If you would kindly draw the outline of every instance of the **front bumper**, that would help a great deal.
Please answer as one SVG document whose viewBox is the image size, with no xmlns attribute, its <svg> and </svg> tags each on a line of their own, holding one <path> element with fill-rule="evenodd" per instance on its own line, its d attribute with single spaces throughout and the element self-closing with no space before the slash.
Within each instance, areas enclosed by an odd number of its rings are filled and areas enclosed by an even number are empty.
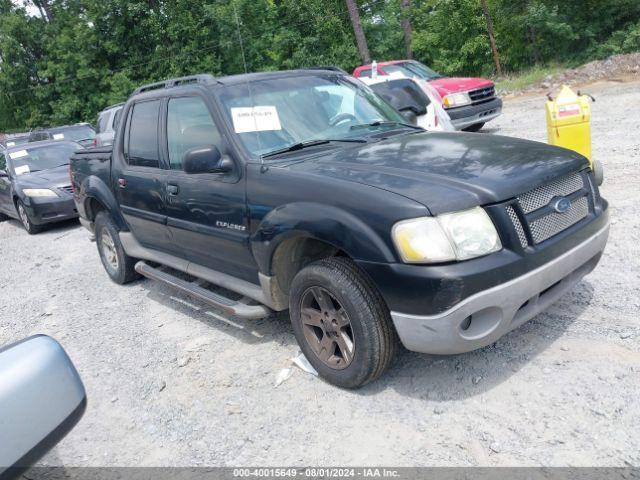
<svg viewBox="0 0 640 480">
<path fill-rule="evenodd" d="M 487 102 L 476 105 L 472 105 L 454 108 L 445 110 L 448 114 L 454 127 L 458 130 L 480 123 L 485 123 L 499 116 L 502 110 L 502 100 L 497 97 Z"/>
<path fill-rule="evenodd" d="M 27 204 L 25 201 L 26 209 L 33 224 L 40 225 L 77 218 L 78 214 L 73 197 L 69 196 L 69 198 L 58 198 L 54 199 L 44 198 L 30 198 Z"/>
<path fill-rule="evenodd" d="M 431 316 L 420 316 L 391 311 L 391 315 L 400 339 L 406 348 L 413 351 L 432 354 L 453 354 L 466 352 L 489 345 L 511 330 L 521 325 L 545 309 L 580 281 L 582 277 L 594 269 L 600 258 L 605 247 L 609 232 L 608 222 L 602 228 L 581 243 L 549 262 L 521 276 L 478 293 L 467 298 L 448 310 Z"/>
</svg>

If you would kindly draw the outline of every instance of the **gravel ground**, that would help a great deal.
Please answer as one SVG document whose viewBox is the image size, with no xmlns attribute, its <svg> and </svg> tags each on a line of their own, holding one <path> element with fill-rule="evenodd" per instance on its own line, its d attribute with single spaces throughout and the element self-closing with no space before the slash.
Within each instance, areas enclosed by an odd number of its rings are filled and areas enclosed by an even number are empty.
<svg viewBox="0 0 640 480">
<path fill-rule="evenodd" d="M 46 464 L 71 466 L 196 465 L 383 465 L 406 466 L 484 465 L 611 466 L 640 465 L 640 331 L 638 327 L 640 260 L 640 83 L 605 83 L 589 87 L 598 100 L 593 106 L 594 153 L 606 165 L 603 194 L 611 203 L 613 222 L 609 246 L 598 268 L 548 311 L 485 349 L 460 356 L 438 357 L 403 352 L 392 370 L 383 379 L 356 392 L 337 389 L 289 364 L 298 350 L 286 316 L 258 321 L 228 320 L 206 307 L 153 282 L 141 281 L 122 287 L 109 282 L 86 231 L 73 222 L 31 237 L 13 220 L 0 224 L 1 290 L 0 345 L 41 331 L 58 339 L 68 351 L 85 381 L 89 402 L 85 416 L 75 429 L 42 461 Z M 546 140 L 542 95 L 506 101 L 503 117 L 491 124 L 488 132 Z M 291 376 L 275 387 L 279 372 L 291 366 Z"/>
</svg>

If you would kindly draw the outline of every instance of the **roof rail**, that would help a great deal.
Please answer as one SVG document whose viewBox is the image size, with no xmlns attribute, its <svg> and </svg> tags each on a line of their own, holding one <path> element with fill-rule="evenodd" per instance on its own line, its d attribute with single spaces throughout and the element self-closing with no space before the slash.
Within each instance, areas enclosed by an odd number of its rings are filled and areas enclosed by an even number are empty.
<svg viewBox="0 0 640 480">
<path fill-rule="evenodd" d="M 159 82 L 144 85 L 135 89 L 132 95 L 136 95 L 144 92 L 166 88 L 170 88 L 193 83 L 208 84 L 215 82 L 215 77 L 209 74 L 200 74 L 170 79 Z"/>
<path fill-rule="evenodd" d="M 314 66 L 306 67 L 307 70 L 325 70 L 338 72 L 343 73 L 349 75 L 345 70 L 337 66 L 331 65 L 323 66 L 319 65 L 321 66 Z M 301 68 L 304 69 L 306 68 Z"/>
</svg>

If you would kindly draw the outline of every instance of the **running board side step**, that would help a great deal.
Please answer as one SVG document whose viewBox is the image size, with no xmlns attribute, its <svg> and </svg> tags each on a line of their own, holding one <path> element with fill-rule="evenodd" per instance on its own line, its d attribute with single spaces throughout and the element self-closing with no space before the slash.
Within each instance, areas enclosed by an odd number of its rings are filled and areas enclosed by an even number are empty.
<svg viewBox="0 0 640 480">
<path fill-rule="evenodd" d="M 267 307 L 263 305 L 250 305 L 234 300 L 228 298 L 204 288 L 195 282 L 191 282 L 181 279 L 162 270 L 150 266 L 142 261 L 138 261 L 135 266 L 135 271 L 144 276 L 150 279 L 161 282 L 185 294 L 219 309 L 223 310 L 226 314 L 246 319 L 256 319 L 263 318 L 271 314 L 271 310 Z"/>
</svg>

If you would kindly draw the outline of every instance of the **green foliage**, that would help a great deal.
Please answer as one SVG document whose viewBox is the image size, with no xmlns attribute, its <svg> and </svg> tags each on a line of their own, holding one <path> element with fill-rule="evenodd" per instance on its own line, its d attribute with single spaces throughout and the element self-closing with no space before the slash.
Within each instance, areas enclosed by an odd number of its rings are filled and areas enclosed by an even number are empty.
<svg viewBox="0 0 640 480">
<path fill-rule="evenodd" d="M 19 1 L 34 9 L 33 0 L 0 0 L 0 132 L 81 121 L 95 121 L 96 113 L 108 105 L 125 100 L 135 86 L 164 78 L 203 72 L 219 75 L 320 65 L 336 65 L 350 71 L 361 63 L 345 0 L 46 0 L 52 14 L 52 21 L 28 13 Z M 488 0 L 501 62 L 506 72 L 529 72 L 522 78 L 540 75 L 551 64 L 571 64 L 615 54 L 640 50 L 640 1 L 631 0 Z M 409 15 L 413 28 L 414 57 L 442 73 L 452 75 L 491 75 L 494 70 L 486 23 L 479 0 L 413 0 Z M 372 57 L 379 61 L 405 57 L 401 0 L 357 0 L 361 19 Z"/>
</svg>

